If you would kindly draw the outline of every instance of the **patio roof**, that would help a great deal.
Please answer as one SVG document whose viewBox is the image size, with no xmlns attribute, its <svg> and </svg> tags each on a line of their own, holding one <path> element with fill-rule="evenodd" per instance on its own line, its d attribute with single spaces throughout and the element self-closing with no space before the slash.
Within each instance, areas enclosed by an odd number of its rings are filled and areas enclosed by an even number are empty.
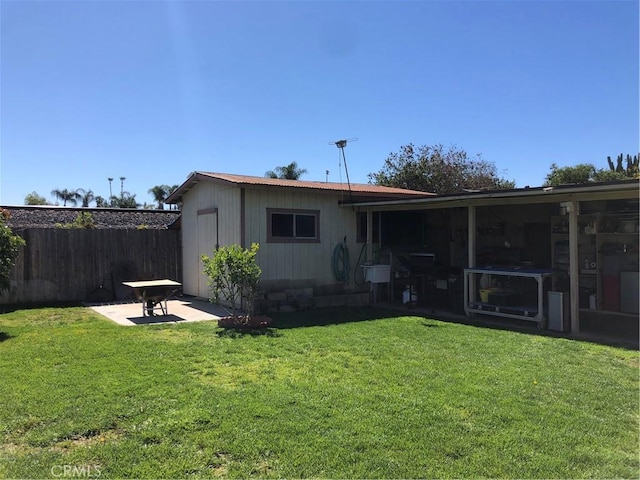
<svg viewBox="0 0 640 480">
<path fill-rule="evenodd" d="M 529 187 L 505 190 L 469 191 L 463 193 L 440 195 L 418 198 L 399 199 L 349 203 L 343 205 L 348 206 L 355 205 L 363 207 L 373 207 L 377 210 L 446 208 L 462 207 L 472 205 L 476 206 L 502 204 L 506 204 L 554 203 L 574 201 L 627 199 L 640 197 L 640 179 L 622 181 L 564 185 L 553 187 Z"/>
</svg>

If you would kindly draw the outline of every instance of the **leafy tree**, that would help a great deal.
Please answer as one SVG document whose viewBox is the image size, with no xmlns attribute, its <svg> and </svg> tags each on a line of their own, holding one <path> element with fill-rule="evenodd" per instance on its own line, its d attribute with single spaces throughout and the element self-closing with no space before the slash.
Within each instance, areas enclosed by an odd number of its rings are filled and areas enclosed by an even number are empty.
<svg viewBox="0 0 640 480">
<path fill-rule="evenodd" d="M 47 205 L 49 204 L 46 199 L 42 196 L 40 196 L 37 192 L 33 191 L 25 196 L 24 203 L 26 205 Z"/>
<path fill-rule="evenodd" d="M 204 272 L 209 278 L 209 284 L 212 296 L 211 301 L 217 303 L 222 299 L 226 305 L 230 306 L 233 317 L 237 317 L 238 303 L 241 309 L 246 303 L 249 316 L 253 313 L 254 301 L 261 273 L 261 269 L 254 260 L 259 248 L 258 243 L 253 243 L 250 249 L 246 249 L 237 244 L 222 247 L 215 251 L 212 257 L 205 255 L 201 257 L 204 267 Z"/>
<path fill-rule="evenodd" d="M 550 172 L 547 174 L 544 186 L 555 186 L 571 184 L 583 184 L 593 182 L 604 182 L 621 180 L 636 179 L 640 178 L 638 167 L 638 159 L 640 155 L 632 157 L 628 154 L 625 159 L 621 153 L 617 158 L 616 165 L 611 159 L 611 157 L 607 157 L 608 168 L 598 168 L 594 165 L 590 163 L 584 163 L 573 166 L 561 167 L 554 163 L 550 167 Z M 623 165 L 623 161 L 626 161 L 626 165 Z"/>
<path fill-rule="evenodd" d="M 94 201 L 96 198 L 92 190 L 91 189 L 87 190 L 82 189 L 78 189 L 77 192 L 80 196 L 79 201 L 80 199 L 82 203 L 82 207 L 86 208 L 89 207 L 90 202 Z"/>
<path fill-rule="evenodd" d="M 61 190 L 59 189 L 55 189 L 50 193 L 63 202 L 63 206 L 66 206 L 67 202 L 74 206 L 76 205 L 81 198 L 81 194 L 76 190 L 71 190 L 65 189 Z"/>
<path fill-rule="evenodd" d="M 613 171 L 605 169 L 597 169 L 591 181 L 598 182 L 608 182 L 613 181 L 628 180 L 632 178 L 628 176 L 625 172 L 621 172 Z"/>
<path fill-rule="evenodd" d="M 561 167 L 554 163 L 551 164 L 550 171 L 546 177 L 544 186 L 556 186 L 568 184 L 581 184 L 588 183 L 593 180 L 597 170 L 593 164 L 584 163 L 573 166 Z"/>
<path fill-rule="evenodd" d="M 0 294 L 5 291 L 9 290 L 10 286 L 10 274 L 18 255 L 20 247 L 25 245 L 24 239 L 19 236 L 14 234 L 10 227 L 6 224 L 10 216 L 9 210 L 0 209 Z"/>
<path fill-rule="evenodd" d="M 441 194 L 458 193 L 467 190 L 500 189 L 515 188 L 515 183 L 499 177 L 494 164 L 483 159 L 479 154 L 472 158 L 463 150 L 459 150 L 454 146 L 447 148 L 441 145 L 415 147 L 412 143 L 401 147 L 399 153 L 391 153 L 384 163 L 383 167 L 379 172 L 368 174 L 369 182 L 378 185 L 389 186 Z"/>
<path fill-rule="evenodd" d="M 299 180 L 302 175 L 307 173 L 306 169 L 299 168 L 297 162 L 294 161 L 288 165 L 276 167 L 275 170 L 271 170 L 266 172 L 265 176 L 269 178 L 274 178 L 295 180 Z"/>
</svg>

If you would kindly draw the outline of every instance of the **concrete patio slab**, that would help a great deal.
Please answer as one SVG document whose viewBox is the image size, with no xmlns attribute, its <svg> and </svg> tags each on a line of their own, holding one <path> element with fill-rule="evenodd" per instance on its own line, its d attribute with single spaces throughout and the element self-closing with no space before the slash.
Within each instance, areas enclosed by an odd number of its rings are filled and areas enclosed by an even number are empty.
<svg viewBox="0 0 640 480">
<path fill-rule="evenodd" d="M 180 298 L 167 300 L 167 315 L 143 316 L 143 306 L 141 302 L 86 304 L 93 310 L 120 325 L 127 326 L 195 322 L 200 321 L 215 320 L 228 315 L 227 311 L 223 308 L 204 300 Z"/>
</svg>

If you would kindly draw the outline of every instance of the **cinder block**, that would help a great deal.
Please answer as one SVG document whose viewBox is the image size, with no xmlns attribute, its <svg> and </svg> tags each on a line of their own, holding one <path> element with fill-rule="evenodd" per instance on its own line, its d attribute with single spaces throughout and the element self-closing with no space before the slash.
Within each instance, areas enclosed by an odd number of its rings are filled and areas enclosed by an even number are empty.
<svg viewBox="0 0 640 480">
<path fill-rule="evenodd" d="M 266 296 L 267 300 L 272 301 L 283 301 L 287 300 L 287 295 L 285 291 L 279 291 L 275 292 L 270 292 L 266 294 Z"/>
</svg>

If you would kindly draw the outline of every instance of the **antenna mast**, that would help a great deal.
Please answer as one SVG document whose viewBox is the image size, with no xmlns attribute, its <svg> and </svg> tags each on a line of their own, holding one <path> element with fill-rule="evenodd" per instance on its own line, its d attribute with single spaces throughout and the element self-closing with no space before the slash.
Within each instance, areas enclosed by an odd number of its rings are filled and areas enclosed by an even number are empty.
<svg viewBox="0 0 640 480">
<path fill-rule="evenodd" d="M 347 139 L 340 140 L 333 142 L 328 143 L 333 144 L 341 151 L 342 157 L 344 163 L 347 180 L 351 203 L 353 204 L 353 200 L 352 192 L 351 190 L 348 169 L 344 149 L 347 145 L 348 142 L 357 141 L 357 138 Z"/>
</svg>

